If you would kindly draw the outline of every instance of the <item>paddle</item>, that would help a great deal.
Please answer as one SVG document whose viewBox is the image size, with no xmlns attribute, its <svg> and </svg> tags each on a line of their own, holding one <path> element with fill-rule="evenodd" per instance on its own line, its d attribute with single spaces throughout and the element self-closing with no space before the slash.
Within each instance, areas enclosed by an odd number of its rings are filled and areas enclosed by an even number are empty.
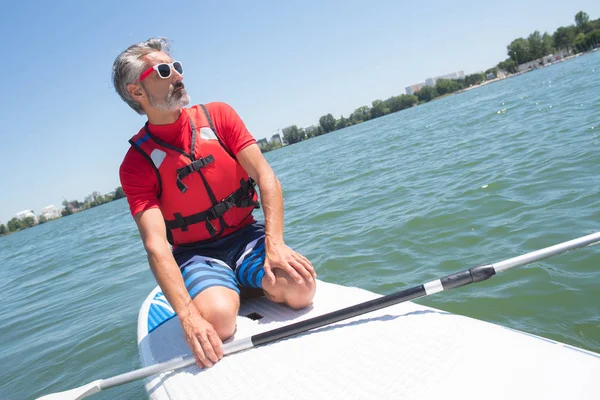
<svg viewBox="0 0 600 400">
<path fill-rule="evenodd" d="M 230 354 L 269 343 L 307 331 L 393 305 L 472 283 L 485 280 L 496 274 L 515 267 L 524 265 L 550 257 L 574 249 L 594 244 L 600 242 L 600 231 L 583 237 L 552 246 L 493 264 L 484 265 L 471 268 L 418 286 L 329 313 L 225 344 L 223 348 L 225 355 Z M 194 357 L 180 357 L 172 360 L 139 369 L 110 378 L 96 381 L 74 389 L 41 397 L 40 400 L 64 400 L 81 399 L 103 390 L 165 372 L 185 367 L 195 363 Z"/>
</svg>

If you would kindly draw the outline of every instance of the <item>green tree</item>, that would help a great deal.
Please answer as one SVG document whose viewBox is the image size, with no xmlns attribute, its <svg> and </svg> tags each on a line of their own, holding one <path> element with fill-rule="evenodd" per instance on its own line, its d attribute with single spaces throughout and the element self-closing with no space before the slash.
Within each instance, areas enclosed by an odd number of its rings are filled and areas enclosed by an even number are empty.
<svg viewBox="0 0 600 400">
<path fill-rule="evenodd" d="M 283 129 L 282 131 L 283 135 L 283 139 L 286 144 L 293 144 L 301 141 L 304 140 L 304 130 L 300 131 L 295 124 L 291 126 Z"/>
<path fill-rule="evenodd" d="M 328 114 L 320 117 L 319 122 L 320 125 L 324 132 L 324 133 L 328 133 L 333 131 L 334 129 L 335 131 L 336 122 L 335 118 L 330 113 Z"/>
<path fill-rule="evenodd" d="M 530 59 L 528 61 L 534 60 L 542 57 L 547 54 L 544 54 L 543 43 L 542 37 L 539 31 L 536 31 L 529 35 L 527 40 L 529 49 L 529 55 Z"/>
<path fill-rule="evenodd" d="M 73 214 L 73 210 L 69 204 L 68 205 L 68 201 L 67 204 L 63 210 L 61 211 L 61 215 L 63 216 L 67 216 Z"/>
<path fill-rule="evenodd" d="M 35 225 L 35 221 L 34 217 L 29 216 L 24 218 L 22 220 L 24 228 L 27 228 L 32 227 Z"/>
<path fill-rule="evenodd" d="M 370 115 L 371 119 L 380 117 L 385 115 L 389 113 L 391 111 L 390 110 L 385 102 L 381 100 L 376 100 L 372 102 L 372 107 L 370 111 Z"/>
<path fill-rule="evenodd" d="M 313 126 L 305 129 L 305 135 L 307 139 L 322 135 L 324 132 L 323 128 L 319 125 L 320 126 Z"/>
<path fill-rule="evenodd" d="M 353 123 L 354 124 L 355 124 L 367 121 L 370 119 L 370 110 L 368 106 L 363 106 L 358 108 L 351 114 L 350 119 Z"/>
<path fill-rule="evenodd" d="M 579 11 L 575 16 L 576 27 L 578 28 L 579 32 L 586 32 L 589 28 L 589 22 L 590 22 L 588 14 L 582 11 Z"/>
<path fill-rule="evenodd" d="M 437 92 L 441 95 L 442 95 L 454 92 L 458 90 L 459 88 L 458 84 L 455 80 L 445 79 L 439 79 L 436 83 L 435 88 Z"/>
<path fill-rule="evenodd" d="M 372 119 L 380 117 L 385 115 L 389 113 L 389 109 L 384 101 L 377 99 L 379 100 L 375 100 L 372 102 L 372 106 L 370 109 L 370 118 Z"/>
<path fill-rule="evenodd" d="M 509 73 L 514 73 L 518 72 L 518 68 L 516 63 L 513 59 L 509 58 L 504 61 L 503 61 L 498 64 L 498 68 Z"/>
<path fill-rule="evenodd" d="M 579 52 L 585 51 L 587 49 L 586 36 L 583 32 L 580 32 L 576 37 L 573 44 L 574 46 L 577 50 Z"/>
<path fill-rule="evenodd" d="M 555 50 L 552 36 L 546 32 L 545 32 L 542 37 L 542 44 L 543 56 L 545 56 L 553 53 Z"/>
<path fill-rule="evenodd" d="M 38 222 L 39 224 L 43 224 L 43 223 L 47 222 L 47 218 L 44 215 L 40 215 L 38 218 Z"/>
<path fill-rule="evenodd" d="M 346 127 L 351 125 L 350 121 L 342 115 L 341 115 L 339 119 L 336 122 L 336 124 L 335 129 L 337 130 L 342 129 Z"/>
<path fill-rule="evenodd" d="M 507 52 L 509 57 L 515 61 L 517 65 L 527 62 L 532 60 L 530 53 L 528 40 L 523 38 L 519 38 L 512 41 L 507 47 Z"/>
<path fill-rule="evenodd" d="M 0 236 L 4 235 L 8 233 L 8 230 L 4 224 L 0 224 Z"/>
<path fill-rule="evenodd" d="M 282 147 L 281 143 L 278 141 L 271 141 L 269 142 L 268 142 L 260 148 L 262 153 L 265 153 L 279 148 Z"/>
<path fill-rule="evenodd" d="M 401 97 L 399 96 L 393 96 L 385 100 L 386 106 L 389 110 L 391 114 L 392 113 L 402 110 L 402 104 Z"/>
<path fill-rule="evenodd" d="M 589 48 L 595 48 L 599 46 L 600 44 L 600 29 L 596 29 L 596 30 L 589 32 L 586 36 L 586 44 L 587 42 Z"/>
<path fill-rule="evenodd" d="M 576 29 L 571 26 L 569 27 L 559 27 L 553 35 L 553 42 L 554 48 L 559 49 L 570 49 L 573 45 L 576 35 Z"/>
<path fill-rule="evenodd" d="M 120 199 L 125 197 L 124 191 L 123 190 L 121 186 L 120 186 L 116 188 L 115 193 L 113 200 L 115 200 Z"/>
<path fill-rule="evenodd" d="M 20 230 L 24 228 L 22 221 L 15 217 L 14 217 L 7 223 L 8 229 L 10 232 L 14 232 Z"/>
<path fill-rule="evenodd" d="M 400 110 L 406 109 L 412 107 L 418 103 L 418 97 L 414 95 L 403 94 L 399 96 L 398 95 L 399 99 Z"/>
<path fill-rule="evenodd" d="M 467 87 L 474 85 L 476 85 L 482 83 L 485 79 L 485 74 L 483 73 L 476 73 L 465 76 L 464 81 L 464 86 Z"/>
<path fill-rule="evenodd" d="M 421 102 L 426 102 L 430 101 L 439 96 L 439 94 L 436 89 L 435 87 L 423 86 L 420 90 L 415 93 L 420 103 Z"/>
</svg>

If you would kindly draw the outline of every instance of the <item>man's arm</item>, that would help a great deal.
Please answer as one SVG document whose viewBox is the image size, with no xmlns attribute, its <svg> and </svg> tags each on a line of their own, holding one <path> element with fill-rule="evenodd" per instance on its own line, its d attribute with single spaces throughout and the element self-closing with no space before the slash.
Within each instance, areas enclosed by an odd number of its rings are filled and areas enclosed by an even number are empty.
<svg viewBox="0 0 600 400">
<path fill-rule="evenodd" d="M 256 181 L 260 191 L 260 198 L 265 218 L 265 244 L 266 248 L 265 273 L 272 283 L 275 283 L 275 277 L 272 272 L 272 268 L 280 268 L 284 270 L 301 285 L 303 278 L 310 282 L 317 276 L 310 261 L 300 254 L 294 251 L 285 245 L 283 235 L 283 201 L 281 185 L 259 148 L 255 143 L 241 150 L 236 157 L 249 176 Z"/>
<path fill-rule="evenodd" d="M 192 301 L 186 288 L 179 268 L 175 261 L 166 237 L 166 228 L 161 211 L 157 208 L 151 208 L 135 215 L 134 219 L 137 225 L 145 248 L 148 255 L 149 264 L 157 282 L 174 310 L 177 314 L 182 325 L 185 337 L 195 357 L 199 367 L 207 366 L 209 367 L 223 357 L 222 344 L 218 335 L 210 323 L 203 319 Z"/>
</svg>

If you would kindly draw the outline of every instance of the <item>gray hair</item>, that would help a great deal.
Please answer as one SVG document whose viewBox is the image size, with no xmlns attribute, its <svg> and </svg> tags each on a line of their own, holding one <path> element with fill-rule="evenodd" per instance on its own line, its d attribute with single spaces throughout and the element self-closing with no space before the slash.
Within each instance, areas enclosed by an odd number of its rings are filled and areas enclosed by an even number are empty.
<svg viewBox="0 0 600 400">
<path fill-rule="evenodd" d="M 112 77 L 113 84 L 115 89 L 121 98 L 135 111 L 141 115 L 146 114 L 139 103 L 134 100 L 127 90 L 127 85 L 138 82 L 140 75 L 146 67 L 145 62 L 141 59 L 150 53 L 160 51 L 170 55 L 170 47 L 168 39 L 161 37 L 151 38 L 143 42 L 138 43 L 131 46 L 122 52 L 115 60 L 113 64 Z"/>
</svg>

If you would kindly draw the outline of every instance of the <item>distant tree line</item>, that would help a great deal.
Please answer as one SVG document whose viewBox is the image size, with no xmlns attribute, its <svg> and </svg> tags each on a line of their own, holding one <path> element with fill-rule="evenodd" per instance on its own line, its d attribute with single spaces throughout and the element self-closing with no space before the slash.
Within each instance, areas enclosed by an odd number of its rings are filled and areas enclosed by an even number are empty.
<svg viewBox="0 0 600 400">
<path fill-rule="evenodd" d="M 411 95 L 404 94 L 391 97 L 386 100 L 373 100 L 371 107 L 363 106 L 358 108 L 346 118 L 342 114 L 338 120 L 330 113 L 320 117 L 318 126 L 314 126 L 307 128 L 299 128 L 293 125 L 282 130 L 284 143 L 289 145 L 376 118 L 424 103 L 428 102 L 434 99 L 484 82 L 489 73 L 496 77 L 500 70 L 510 74 L 518 73 L 518 65 L 541 58 L 554 52 L 563 49 L 569 51 L 584 51 L 597 47 L 600 43 L 600 18 L 592 21 L 587 13 L 580 11 L 575 16 L 575 25 L 560 27 L 551 35 L 537 31 L 529 35 L 527 39 L 519 38 L 512 41 L 507 47 L 508 58 L 482 73 L 477 73 L 465 76 L 464 79 L 439 79 L 434 86 L 425 86 Z M 272 150 L 281 146 L 270 143 L 262 147 L 263 152 Z"/>
<path fill-rule="evenodd" d="M 409 95 L 404 94 L 397 96 L 393 96 L 386 100 L 374 100 L 371 107 L 365 105 L 358 108 L 346 118 L 342 114 L 338 120 L 330 113 L 320 117 L 318 126 L 314 126 L 303 129 L 293 125 L 282 130 L 284 143 L 291 144 L 307 139 L 325 134 L 354 125 L 395 112 L 411 107 L 417 104 L 419 100 L 416 95 Z"/>
<path fill-rule="evenodd" d="M 600 18 L 592 21 L 587 13 L 580 11 L 575 16 L 575 25 L 563 26 L 559 27 L 552 35 L 546 32 L 542 35 L 539 31 L 535 31 L 526 38 L 518 38 L 512 41 L 507 47 L 508 59 L 498 64 L 498 67 L 510 72 L 516 72 L 516 66 L 525 63 L 541 58 L 560 50 L 583 52 L 597 47 L 600 42 Z"/>
<path fill-rule="evenodd" d="M 385 100 L 377 100 L 373 101 L 371 107 L 365 105 L 358 108 L 346 118 L 342 114 L 338 120 L 330 113 L 320 117 L 319 121 L 319 125 L 303 129 L 293 125 L 282 130 L 283 135 L 283 139 L 286 144 L 293 144 L 307 139 L 325 134 L 370 120 L 403 110 L 432 100 L 437 97 L 452 93 L 470 86 L 481 83 L 485 80 L 485 73 L 477 73 L 466 76 L 464 79 L 441 79 L 436 82 L 435 86 L 430 87 L 424 86 L 418 91 L 411 95 L 403 94 L 397 96 L 393 96 Z M 487 71 L 497 72 L 496 68 Z"/>
<path fill-rule="evenodd" d="M 121 186 L 119 186 L 113 194 L 102 195 L 98 192 L 94 192 L 90 195 L 86 197 L 87 201 L 81 202 L 77 200 L 68 201 L 64 200 L 62 204 L 64 208 L 61 212 L 61 216 L 66 216 L 81 211 L 125 197 L 125 195 Z M 36 225 L 35 217 L 29 216 L 21 219 L 15 217 L 8 221 L 7 225 L 0 224 L 0 236 L 31 227 Z M 41 224 L 47 222 L 45 215 L 39 215 L 37 224 Z"/>
<path fill-rule="evenodd" d="M 277 149 L 281 147 L 282 147 L 282 145 L 280 141 L 276 140 L 270 140 L 272 141 L 268 141 L 265 143 L 259 143 L 260 148 L 263 153 Z"/>
</svg>

